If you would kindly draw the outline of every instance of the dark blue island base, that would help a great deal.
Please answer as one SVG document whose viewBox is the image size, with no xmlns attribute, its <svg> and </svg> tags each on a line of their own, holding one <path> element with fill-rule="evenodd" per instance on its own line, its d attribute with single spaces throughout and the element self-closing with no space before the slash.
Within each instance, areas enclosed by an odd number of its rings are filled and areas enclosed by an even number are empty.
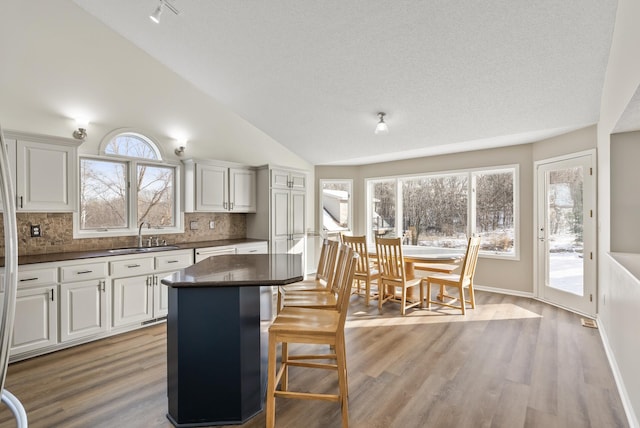
<svg viewBox="0 0 640 428">
<path fill-rule="evenodd" d="M 162 280 L 169 288 L 169 310 L 167 320 L 167 348 L 168 418 L 175 427 L 195 427 L 219 425 L 244 424 L 263 409 L 265 387 L 261 365 L 261 285 L 270 286 L 290 283 L 303 279 L 300 256 L 284 255 L 253 255 L 229 255 L 212 257 Z M 265 295 L 270 299 L 270 292 Z"/>
</svg>

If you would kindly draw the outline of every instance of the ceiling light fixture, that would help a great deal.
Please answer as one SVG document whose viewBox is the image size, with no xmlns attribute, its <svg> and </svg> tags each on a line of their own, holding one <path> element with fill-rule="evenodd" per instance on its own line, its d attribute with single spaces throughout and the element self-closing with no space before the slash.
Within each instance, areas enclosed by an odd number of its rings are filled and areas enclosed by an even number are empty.
<svg viewBox="0 0 640 428">
<path fill-rule="evenodd" d="M 180 14 L 179 10 L 174 7 L 168 0 L 159 0 L 159 3 L 154 12 L 149 16 L 150 20 L 158 24 L 160 23 L 160 18 L 163 12 L 165 6 L 176 15 Z"/>
<path fill-rule="evenodd" d="M 383 112 L 379 112 L 381 113 L 378 113 L 379 120 L 375 129 L 375 134 L 378 135 L 383 135 L 388 133 L 388 126 L 386 122 L 385 124 L 384 117 L 386 114 Z"/>
</svg>

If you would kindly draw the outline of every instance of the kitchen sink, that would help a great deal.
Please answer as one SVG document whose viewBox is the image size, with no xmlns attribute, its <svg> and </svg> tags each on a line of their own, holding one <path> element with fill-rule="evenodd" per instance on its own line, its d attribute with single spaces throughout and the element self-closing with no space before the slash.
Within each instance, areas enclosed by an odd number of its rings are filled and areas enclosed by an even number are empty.
<svg viewBox="0 0 640 428">
<path fill-rule="evenodd" d="M 123 254 L 142 253 L 163 251 L 179 249 L 179 247 L 174 245 L 164 245 L 166 246 L 148 247 L 137 247 L 125 248 L 113 249 L 107 250 L 108 253 L 113 254 Z"/>
</svg>

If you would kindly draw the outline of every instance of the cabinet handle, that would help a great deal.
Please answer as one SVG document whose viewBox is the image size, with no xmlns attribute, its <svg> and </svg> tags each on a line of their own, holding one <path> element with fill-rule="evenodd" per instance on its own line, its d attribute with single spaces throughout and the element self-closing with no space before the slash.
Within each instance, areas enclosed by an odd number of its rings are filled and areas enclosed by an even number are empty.
<svg viewBox="0 0 640 428">
<path fill-rule="evenodd" d="M 153 285 L 158 285 L 158 277 L 154 275 L 153 278 Z"/>
<path fill-rule="evenodd" d="M 99 288 L 101 286 L 102 293 L 106 291 L 105 282 L 106 281 L 100 281 L 99 284 Z"/>
<path fill-rule="evenodd" d="M 180 261 L 178 260 L 170 260 L 166 262 L 168 264 L 173 263 L 177 263 Z"/>
<path fill-rule="evenodd" d="M 125 267 L 130 268 L 136 268 L 141 266 L 138 264 L 134 264 L 132 265 L 128 265 Z"/>
<path fill-rule="evenodd" d="M 19 204 L 20 208 L 23 208 L 23 196 L 20 196 L 19 199 Z"/>
<path fill-rule="evenodd" d="M 230 210 L 233 210 L 234 206 L 234 204 L 232 201 L 230 204 Z"/>
<path fill-rule="evenodd" d="M 90 270 L 85 270 L 87 271 L 78 271 L 77 274 L 84 274 L 91 273 L 94 271 Z"/>
<path fill-rule="evenodd" d="M 54 299 L 54 290 L 52 287 L 51 292 L 51 300 L 53 303 Z"/>
<path fill-rule="evenodd" d="M 33 278 L 28 278 L 20 279 L 20 282 L 24 282 L 37 280 L 40 278 L 36 277 L 31 277 Z"/>
</svg>

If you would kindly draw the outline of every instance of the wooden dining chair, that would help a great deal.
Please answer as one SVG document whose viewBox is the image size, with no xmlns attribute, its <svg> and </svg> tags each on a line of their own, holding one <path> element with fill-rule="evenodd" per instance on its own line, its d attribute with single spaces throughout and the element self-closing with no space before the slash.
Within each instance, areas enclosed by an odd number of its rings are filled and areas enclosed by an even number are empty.
<svg viewBox="0 0 640 428">
<path fill-rule="evenodd" d="M 421 278 L 408 279 L 406 275 L 401 242 L 401 238 L 382 238 L 376 237 L 376 250 L 380 275 L 378 282 L 379 295 L 378 300 L 378 307 L 381 312 L 383 303 L 390 301 L 400 302 L 401 315 L 405 315 L 407 309 L 420 305 L 424 297 L 423 287 L 421 287 Z M 407 300 L 407 289 L 417 286 L 420 290 L 420 300 L 413 301 Z M 400 289 L 400 295 L 397 294 L 397 289 Z"/>
<path fill-rule="evenodd" d="M 473 286 L 473 280 L 477 263 L 481 238 L 479 237 L 472 237 L 468 239 L 468 244 L 464 260 L 460 268 L 460 273 L 444 274 L 432 274 L 423 279 L 421 290 L 426 282 L 426 296 L 427 308 L 430 308 L 432 303 L 461 310 L 464 316 L 466 303 L 470 304 L 472 309 L 475 308 L 475 300 Z M 432 284 L 440 286 L 440 291 L 437 299 L 432 301 L 431 294 L 431 288 Z M 446 294 L 446 287 L 453 287 L 458 289 L 458 297 Z M 469 288 L 469 300 L 465 300 L 464 288 Z M 455 300 L 459 300 L 460 304 L 459 306 L 453 304 Z"/>
<path fill-rule="evenodd" d="M 288 293 L 293 294 L 300 292 L 305 292 L 330 291 L 333 275 L 335 271 L 335 267 L 337 254 L 340 242 L 333 240 L 325 239 L 323 241 L 315 277 L 313 279 L 309 279 L 279 287 L 277 299 L 277 312 L 282 308 L 284 296 Z"/>
<path fill-rule="evenodd" d="M 276 398 L 314 399 L 337 402 L 341 404 L 342 427 L 348 427 L 348 386 L 344 329 L 349 303 L 350 291 L 358 256 L 351 248 L 342 245 L 341 252 L 344 256 L 337 263 L 336 275 L 339 291 L 339 303 L 334 310 L 284 307 L 275 319 L 269 329 L 266 411 L 266 428 L 275 427 L 275 414 Z M 288 367 L 297 367 L 336 370 L 338 379 L 338 394 L 291 391 L 288 384 Z M 329 345 L 327 353 L 311 354 L 294 354 L 289 352 L 289 344 L 302 344 Z M 277 344 L 281 344 L 281 362 L 277 371 Z M 276 389 L 280 384 L 280 390 Z"/>
<path fill-rule="evenodd" d="M 378 298 L 378 291 L 372 291 L 372 283 L 376 281 L 376 287 L 381 274 L 377 268 L 377 264 L 372 263 L 370 259 L 367 247 L 366 236 L 350 236 L 341 234 L 341 242 L 351 247 L 359 256 L 354 277 L 354 286 L 351 291 L 359 295 L 363 295 L 365 299 L 365 305 L 369 306 L 370 300 Z M 361 289 L 364 285 L 364 291 Z"/>
</svg>

